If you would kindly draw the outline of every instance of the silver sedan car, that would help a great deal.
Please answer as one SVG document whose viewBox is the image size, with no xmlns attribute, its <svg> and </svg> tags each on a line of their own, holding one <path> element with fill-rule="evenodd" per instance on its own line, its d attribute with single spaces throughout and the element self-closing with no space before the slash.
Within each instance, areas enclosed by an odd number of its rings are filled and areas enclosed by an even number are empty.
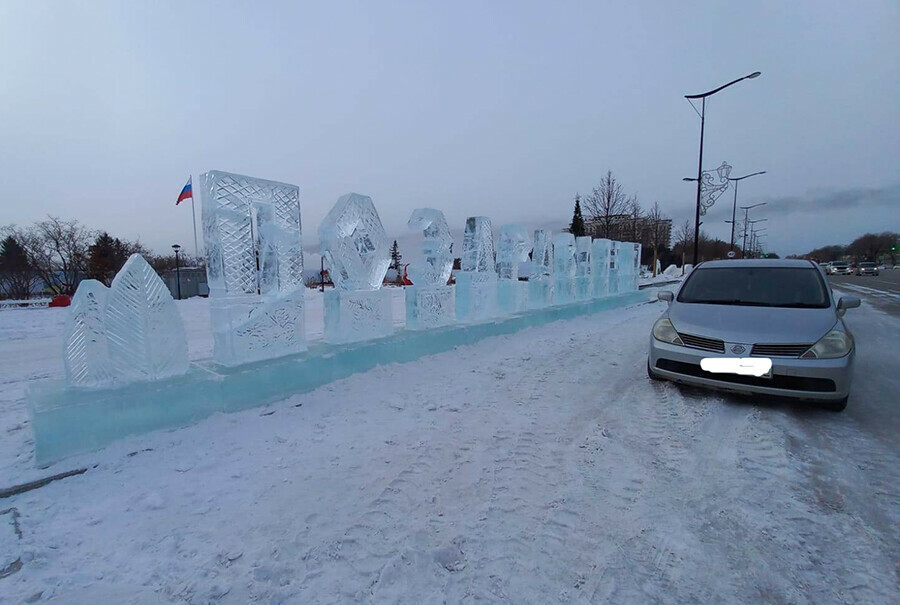
<svg viewBox="0 0 900 605">
<path fill-rule="evenodd" d="M 669 307 L 652 329 L 647 372 L 652 378 L 735 392 L 815 400 L 823 407 L 837 411 L 845 409 L 850 391 L 854 356 L 854 339 L 841 318 L 847 309 L 860 306 L 860 299 L 846 296 L 836 302 L 820 267 L 809 260 L 713 260 L 696 265 L 677 292 L 659 291 L 659 299 L 669 302 Z M 745 366 L 753 366 L 755 373 L 742 371 Z"/>
</svg>

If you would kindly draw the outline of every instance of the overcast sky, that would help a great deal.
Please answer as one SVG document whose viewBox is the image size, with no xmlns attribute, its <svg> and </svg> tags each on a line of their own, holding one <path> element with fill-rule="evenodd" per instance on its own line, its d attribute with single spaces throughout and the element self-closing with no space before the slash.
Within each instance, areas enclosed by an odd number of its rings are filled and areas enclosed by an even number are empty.
<svg viewBox="0 0 900 605">
<path fill-rule="evenodd" d="M 681 178 L 696 175 L 700 120 L 682 95 L 700 93 L 757 70 L 763 74 L 719 93 L 708 103 L 704 165 L 711 170 L 727 159 L 735 176 L 766 169 L 768 174 L 741 182 L 738 204 L 767 201 L 768 247 L 782 254 L 804 252 L 819 245 L 848 242 L 865 231 L 900 230 L 900 4 L 896 0 L 851 2 L 359 2 L 56 2 L 0 0 L 0 224 L 27 224 L 53 213 L 164 251 L 175 241 L 192 250 L 191 206 L 173 204 L 188 175 L 218 168 L 300 186 L 305 241 L 310 243 L 321 220 L 339 196 L 350 191 L 371 195 L 389 233 L 402 233 L 412 208 L 441 208 L 454 228 L 476 213 L 495 222 L 569 221 L 575 192 L 588 193 L 608 168 L 646 205 L 656 201 L 677 222 L 693 217 L 694 189 Z M 717 202 L 702 228 L 727 241 L 732 197 L 730 190 Z"/>
</svg>

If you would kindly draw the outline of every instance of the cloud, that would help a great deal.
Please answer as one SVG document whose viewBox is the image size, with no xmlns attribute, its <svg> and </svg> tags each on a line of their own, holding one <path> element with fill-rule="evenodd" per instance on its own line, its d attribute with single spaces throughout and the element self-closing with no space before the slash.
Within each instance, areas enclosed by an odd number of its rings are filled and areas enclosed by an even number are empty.
<svg viewBox="0 0 900 605">
<path fill-rule="evenodd" d="M 763 198 L 767 205 L 764 211 L 766 216 L 811 212 L 817 213 L 843 210 L 877 208 L 895 205 L 900 199 L 900 183 L 880 188 L 857 188 L 828 192 L 810 192 L 801 196 L 792 196 L 769 198 Z"/>
</svg>

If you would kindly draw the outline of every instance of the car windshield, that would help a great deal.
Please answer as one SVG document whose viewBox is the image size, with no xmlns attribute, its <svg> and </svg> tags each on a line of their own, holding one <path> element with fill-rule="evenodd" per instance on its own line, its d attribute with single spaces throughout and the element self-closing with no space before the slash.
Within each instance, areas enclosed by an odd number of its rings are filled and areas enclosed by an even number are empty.
<svg viewBox="0 0 900 605">
<path fill-rule="evenodd" d="M 691 273 L 679 294 L 678 301 L 685 303 L 804 308 L 825 308 L 830 305 L 827 292 L 818 272 L 814 268 L 768 267 L 725 267 L 705 268 L 701 267 Z"/>
<path fill-rule="evenodd" d="M 846 262 L 835 262 L 831 264 L 833 265 L 831 266 L 838 267 L 847 267 L 849 264 Z"/>
<path fill-rule="evenodd" d="M 866 268 L 870 268 L 875 267 L 875 263 L 871 262 L 863 262 L 858 266 Z"/>
</svg>

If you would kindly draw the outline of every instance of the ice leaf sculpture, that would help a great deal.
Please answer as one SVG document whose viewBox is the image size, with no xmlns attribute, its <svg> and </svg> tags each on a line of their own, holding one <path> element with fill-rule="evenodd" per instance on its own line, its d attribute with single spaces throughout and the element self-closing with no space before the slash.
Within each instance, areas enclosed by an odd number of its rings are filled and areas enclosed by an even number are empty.
<svg viewBox="0 0 900 605">
<path fill-rule="evenodd" d="M 453 260 L 451 252 L 452 236 L 444 215 L 440 210 L 428 208 L 420 208 L 414 210 L 408 222 L 408 228 L 416 230 L 422 230 L 424 234 L 423 254 L 424 258 L 424 266 L 410 265 L 408 269 L 408 275 L 414 285 L 446 285 L 450 277 Z"/>
<path fill-rule="evenodd" d="M 97 280 L 83 280 L 79 285 L 71 303 L 65 329 L 64 348 L 64 361 L 67 385 L 82 387 L 99 387 L 111 382 L 113 378 L 110 363 L 106 332 L 104 322 L 109 289 Z"/>
<path fill-rule="evenodd" d="M 129 381 L 156 380 L 184 374 L 188 369 L 187 345 L 181 319 L 168 288 L 140 254 L 133 254 L 113 280 L 106 306 L 105 320 L 111 368 L 116 380 Z"/>
<path fill-rule="evenodd" d="M 348 291 L 375 290 L 380 289 L 390 263 L 388 239 L 373 203 L 371 197 L 353 193 L 341 197 L 323 221 L 318 230 L 322 255 L 335 287 Z"/>
<path fill-rule="evenodd" d="M 497 271 L 499 279 L 518 280 L 519 263 L 526 261 L 532 246 L 528 232 L 523 226 L 514 224 L 500 226 L 497 250 Z"/>
<path fill-rule="evenodd" d="M 207 254 L 207 273 L 210 290 L 210 309 L 214 340 L 214 357 L 217 363 L 230 366 L 301 352 L 306 349 L 303 302 L 303 260 L 299 186 L 219 171 L 211 171 L 201 175 L 201 191 L 203 198 L 203 228 Z"/>
</svg>

